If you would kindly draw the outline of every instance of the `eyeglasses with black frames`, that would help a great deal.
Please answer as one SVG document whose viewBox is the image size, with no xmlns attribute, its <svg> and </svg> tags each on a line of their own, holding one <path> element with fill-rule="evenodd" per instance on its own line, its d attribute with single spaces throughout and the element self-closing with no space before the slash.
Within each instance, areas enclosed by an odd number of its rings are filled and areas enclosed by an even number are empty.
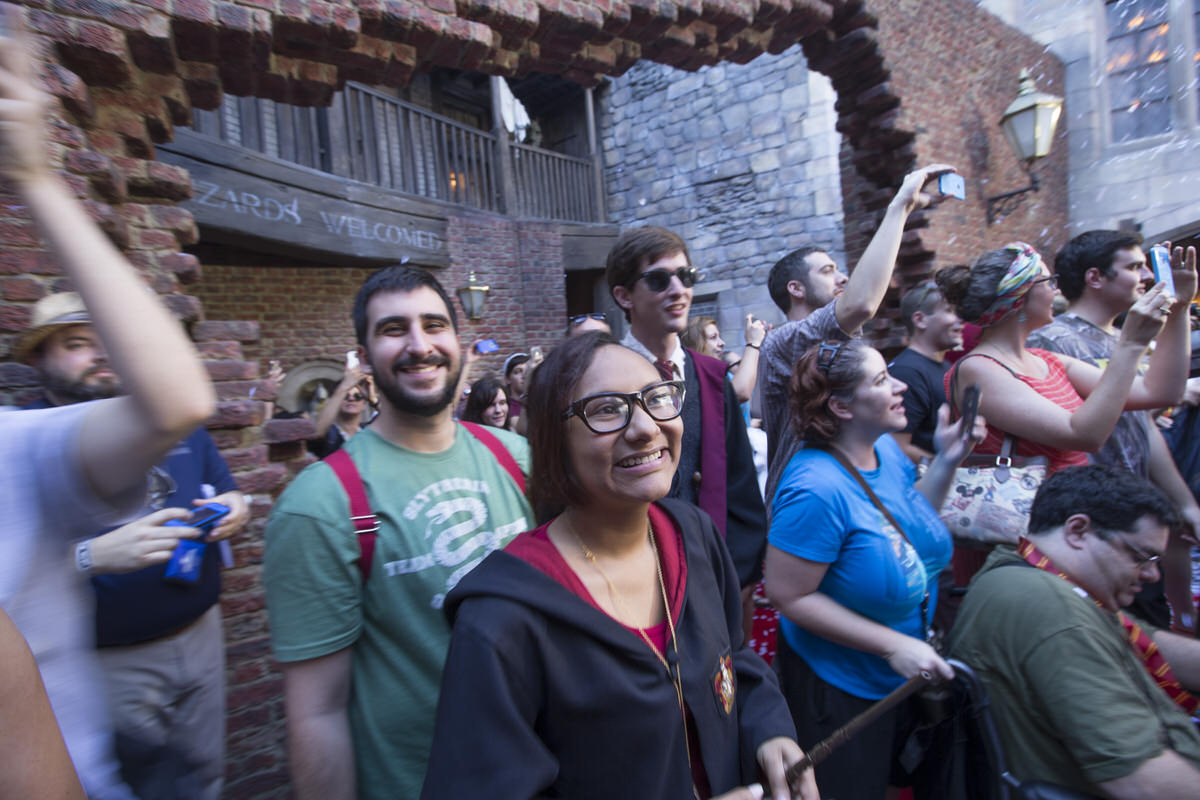
<svg viewBox="0 0 1200 800">
<path fill-rule="evenodd" d="M 1047 283 L 1051 289 L 1058 289 L 1058 274 L 1053 274 L 1051 275 L 1042 277 L 1033 281 L 1034 286 L 1041 283 Z"/>
<path fill-rule="evenodd" d="M 658 268 L 649 270 L 639 275 L 630 282 L 628 287 L 632 288 L 639 280 L 645 280 L 647 286 L 652 292 L 659 293 L 666 291 L 669 287 L 672 277 L 678 277 L 682 285 L 686 288 L 694 286 L 701 276 L 698 270 L 695 266 L 687 266 L 672 270 Z"/>
<path fill-rule="evenodd" d="M 624 429 L 630 424 L 635 403 L 643 408 L 652 419 L 663 423 L 681 415 L 685 393 L 685 383 L 681 381 L 667 381 L 653 384 L 638 392 L 627 393 L 607 392 L 590 395 L 573 402 L 562 414 L 563 421 L 575 415 L 593 432 L 599 434 L 615 433 Z"/>
</svg>

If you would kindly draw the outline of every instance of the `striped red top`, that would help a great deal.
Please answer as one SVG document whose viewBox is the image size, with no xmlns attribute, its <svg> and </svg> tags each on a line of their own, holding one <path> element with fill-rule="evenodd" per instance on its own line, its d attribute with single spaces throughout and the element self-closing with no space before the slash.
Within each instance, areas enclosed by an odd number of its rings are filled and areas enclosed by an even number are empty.
<svg viewBox="0 0 1200 800">
<path fill-rule="evenodd" d="M 1013 372 L 1015 376 L 1046 398 L 1068 411 L 1073 412 L 1085 402 L 1069 381 L 1065 367 L 1055 354 L 1044 350 L 1032 348 L 1028 351 L 1041 358 L 1049 368 L 1045 378 L 1037 378 Z M 1022 439 L 1018 439 L 1016 455 L 1025 456 L 1046 456 L 1049 460 L 1049 473 L 1068 467 L 1086 465 L 1090 461 L 1087 453 L 1083 451 L 1063 450 Z M 987 437 L 973 452 L 974 454 L 989 455 L 999 454 L 1005 433 L 989 424 L 987 428 Z M 953 369 L 946 373 L 944 385 L 949 397 L 949 388 Z M 983 354 L 976 354 L 982 357 L 992 358 Z"/>
</svg>

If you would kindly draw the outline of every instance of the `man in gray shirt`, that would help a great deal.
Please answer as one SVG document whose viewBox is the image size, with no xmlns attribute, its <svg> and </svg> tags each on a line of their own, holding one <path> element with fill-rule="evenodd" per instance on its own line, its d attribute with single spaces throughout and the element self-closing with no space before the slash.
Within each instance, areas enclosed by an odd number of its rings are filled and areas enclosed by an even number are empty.
<svg viewBox="0 0 1200 800">
<path fill-rule="evenodd" d="M 1119 336 L 1113 323 L 1154 283 L 1154 275 L 1148 268 L 1140 234 L 1110 230 L 1092 230 L 1074 237 L 1055 255 L 1055 267 L 1059 288 L 1069 303 L 1068 310 L 1030 336 L 1026 345 L 1069 356 L 1105 368 Z M 1181 513 L 1193 538 L 1200 532 L 1200 508 L 1176 466 L 1166 443 L 1147 410 L 1124 411 L 1109 439 L 1093 461 L 1129 470 L 1158 486 Z M 1163 594 L 1165 588 L 1179 626 L 1190 629 L 1195 623 L 1190 587 L 1190 544 L 1174 536 L 1163 565 L 1163 579 L 1145 587 L 1132 606 L 1136 614 L 1164 628 L 1171 623 Z"/>
<path fill-rule="evenodd" d="M 930 206 L 937 200 L 922 191 L 927 182 L 954 168 L 944 164 L 935 164 L 909 173 L 889 205 L 880 226 L 850 277 L 841 272 L 827 253 L 815 247 L 805 247 L 783 256 L 772 268 L 767 283 L 772 298 L 788 318 L 784 324 L 770 331 L 761 346 L 758 389 L 762 401 L 763 425 L 768 441 L 768 475 L 766 493 L 768 510 L 778 479 L 801 444 L 790 423 L 789 386 L 796 361 L 808 348 L 826 339 L 849 339 L 875 314 L 887 291 L 906 222 L 913 211 Z"/>
</svg>

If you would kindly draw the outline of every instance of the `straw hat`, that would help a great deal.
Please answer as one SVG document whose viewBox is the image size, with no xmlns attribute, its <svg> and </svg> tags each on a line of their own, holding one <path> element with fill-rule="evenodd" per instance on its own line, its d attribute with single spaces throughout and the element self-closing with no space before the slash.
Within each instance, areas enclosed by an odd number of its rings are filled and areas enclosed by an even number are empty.
<svg viewBox="0 0 1200 800">
<path fill-rule="evenodd" d="M 32 354 L 43 341 L 57 330 L 64 327 L 91 323 L 89 315 L 80 295 L 74 292 L 65 292 L 48 295 L 36 303 L 33 310 L 31 328 L 18 338 L 12 353 L 13 358 L 21 363 L 30 364 Z"/>
</svg>

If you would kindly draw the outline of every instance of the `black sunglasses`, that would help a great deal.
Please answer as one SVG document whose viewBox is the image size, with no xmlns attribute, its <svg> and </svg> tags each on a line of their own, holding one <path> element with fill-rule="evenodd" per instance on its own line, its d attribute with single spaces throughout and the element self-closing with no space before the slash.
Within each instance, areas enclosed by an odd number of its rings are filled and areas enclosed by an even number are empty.
<svg viewBox="0 0 1200 800">
<path fill-rule="evenodd" d="M 631 288 L 640 280 L 645 280 L 647 286 L 652 292 L 660 293 L 668 289 L 672 277 L 678 277 L 684 288 L 690 288 L 699 280 L 700 274 L 695 266 L 688 266 L 670 270 L 660 268 L 649 270 L 639 275 L 628 284 Z"/>
<path fill-rule="evenodd" d="M 570 316 L 569 321 L 570 325 L 575 326 L 581 324 L 588 319 L 607 322 L 605 313 L 589 313 Z"/>
</svg>

